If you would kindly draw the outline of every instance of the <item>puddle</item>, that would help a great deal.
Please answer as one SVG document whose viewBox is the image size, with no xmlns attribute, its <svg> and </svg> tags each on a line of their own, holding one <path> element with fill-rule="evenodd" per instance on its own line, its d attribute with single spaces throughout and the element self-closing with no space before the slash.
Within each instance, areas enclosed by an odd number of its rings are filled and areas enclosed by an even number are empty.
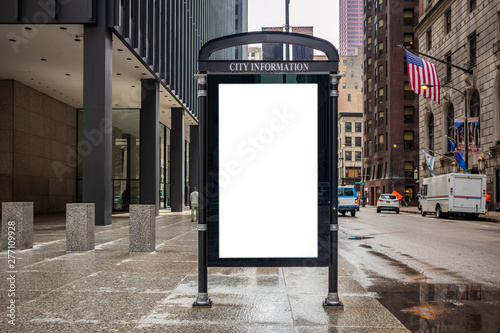
<svg viewBox="0 0 500 333">
<path fill-rule="evenodd" d="M 347 239 L 354 240 L 359 240 L 370 239 L 374 237 L 364 236 L 352 236 L 354 237 L 350 237 Z"/>
<path fill-rule="evenodd" d="M 393 282 L 388 284 L 370 286 L 369 291 L 373 292 L 381 304 L 394 314 L 411 332 L 433 332 L 448 333 L 466 332 L 470 333 L 475 332 L 486 333 L 499 332 L 500 324 L 500 289 L 491 287 L 487 287 L 477 284 L 447 284 L 411 283 L 406 284 Z"/>
</svg>

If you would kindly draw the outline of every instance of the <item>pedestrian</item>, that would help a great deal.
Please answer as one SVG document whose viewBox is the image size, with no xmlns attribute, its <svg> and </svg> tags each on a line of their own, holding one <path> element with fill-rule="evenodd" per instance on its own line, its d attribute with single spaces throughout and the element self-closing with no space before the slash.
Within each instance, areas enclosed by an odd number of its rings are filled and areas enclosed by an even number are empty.
<svg viewBox="0 0 500 333">
<path fill-rule="evenodd" d="M 193 191 L 190 195 L 191 211 L 191 222 L 194 222 L 194 219 L 195 217 L 197 222 L 199 213 L 198 201 L 199 197 L 199 193 L 196 187 L 194 187 Z"/>
<path fill-rule="evenodd" d="M 404 197 L 404 201 L 407 208 L 409 204 L 409 203 L 411 200 L 411 199 L 408 193 L 405 193 Z"/>
</svg>

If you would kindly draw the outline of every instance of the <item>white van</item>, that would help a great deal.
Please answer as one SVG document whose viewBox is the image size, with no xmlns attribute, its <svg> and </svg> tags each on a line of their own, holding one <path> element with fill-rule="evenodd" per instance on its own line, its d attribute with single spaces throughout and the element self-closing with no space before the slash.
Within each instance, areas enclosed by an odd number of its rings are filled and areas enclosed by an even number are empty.
<svg viewBox="0 0 500 333">
<path fill-rule="evenodd" d="M 356 211 L 358 208 L 358 200 L 355 188 L 351 186 L 338 186 L 338 211 L 345 217 L 346 212 L 350 212 L 351 216 L 355 217 Z"/>
<path fill-rule="evenodd" d="M 424 178 L 422 183 L 420 204 L 421 206 L 421 215 L 424 216 L 428 213 L 435 213 L 437 217 L 458 216 L 464 216 L 470 218 L 476 218 L 481 214 L 486 214 L 486 188 L 487 176 L 480 174 L 473 174 L 451 173 L 428 178 Z"/>
</svg>

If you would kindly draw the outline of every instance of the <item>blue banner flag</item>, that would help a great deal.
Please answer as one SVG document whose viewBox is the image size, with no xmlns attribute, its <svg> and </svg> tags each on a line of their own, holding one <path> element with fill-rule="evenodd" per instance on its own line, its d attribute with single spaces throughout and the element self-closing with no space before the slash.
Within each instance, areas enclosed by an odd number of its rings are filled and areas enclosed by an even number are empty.
<svg viewBox="0 0 500 333">
<path fill-rule="evenodd" d="M 463 158 L 463 152 L 461 152 L 455 151 L 455 147 L 454 143 L 450 140 L 449 139 L 451 147 L 455 157 L 455 159 L 457 163 L 461 168 L 465 170 L 465 162 Z"/>
</svg>

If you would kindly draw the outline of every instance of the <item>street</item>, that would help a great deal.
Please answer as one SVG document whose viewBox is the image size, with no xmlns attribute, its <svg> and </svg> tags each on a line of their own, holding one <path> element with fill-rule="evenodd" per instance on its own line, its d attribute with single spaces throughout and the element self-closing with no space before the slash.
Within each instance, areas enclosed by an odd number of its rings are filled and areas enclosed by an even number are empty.
<svg viewBox="0 0 500 333">
<path fill-rule="evenodd" d="M 401 321 L 411 332 L 500 332 L 500 244 L 499 240 L 500 224 L 491 222 L 456 219 L 438 219 L 433 216 L 423 217 L 417 214 L 388 212 L 376 213 L 375 206 L 362 207 L 355 217 L 339 217 L 339 260 L 341 265 Z"/>
</svg>

